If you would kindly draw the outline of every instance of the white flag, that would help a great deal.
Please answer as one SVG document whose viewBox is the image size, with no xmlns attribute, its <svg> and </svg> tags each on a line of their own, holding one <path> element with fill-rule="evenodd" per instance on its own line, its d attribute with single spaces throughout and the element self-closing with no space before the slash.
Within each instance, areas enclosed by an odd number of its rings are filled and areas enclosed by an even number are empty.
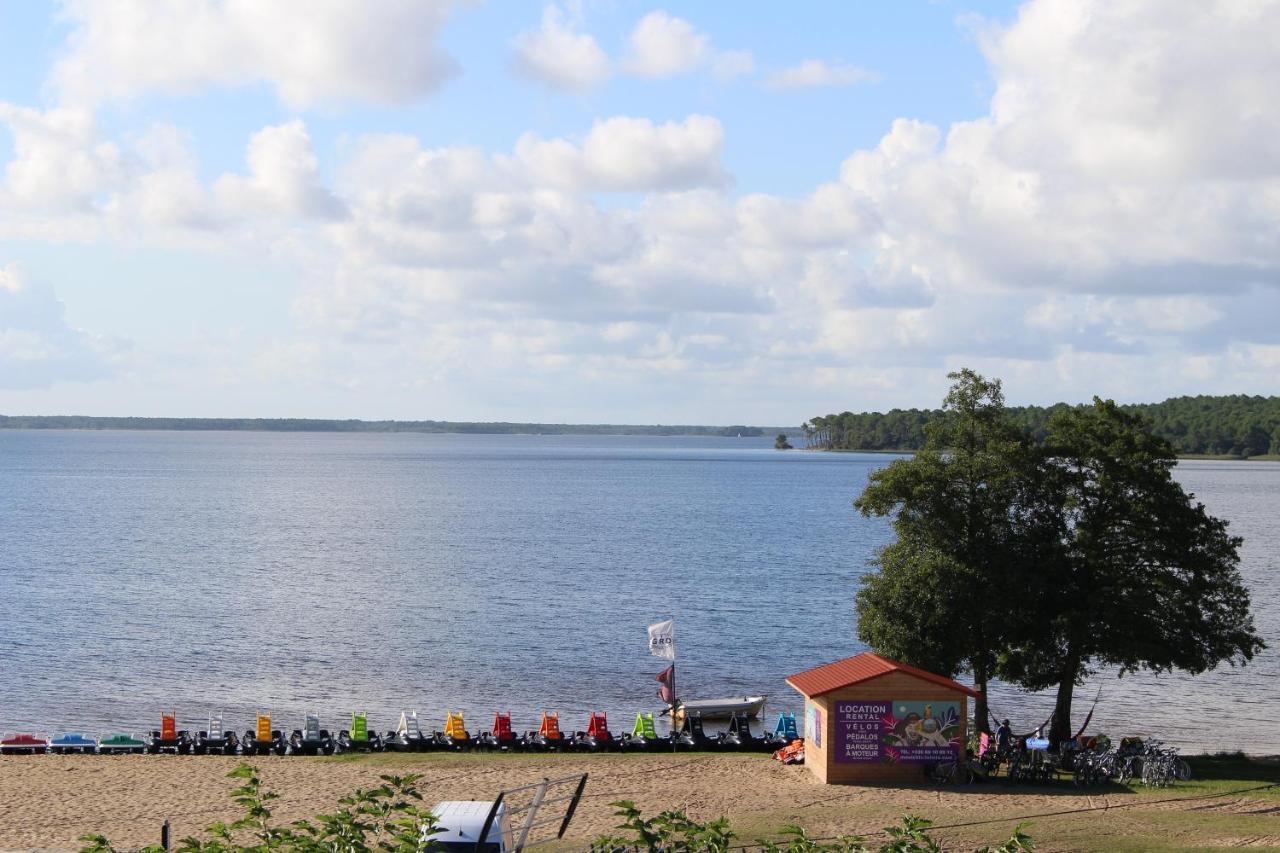
<svg viewBox="0 0 1280 853">
<path fill-rule="evenodd" d="M 651 655 L 675 661 L 674 630 L 674 620 L 668 620 L 648 626 L 649 647 Z"/>
</svg>

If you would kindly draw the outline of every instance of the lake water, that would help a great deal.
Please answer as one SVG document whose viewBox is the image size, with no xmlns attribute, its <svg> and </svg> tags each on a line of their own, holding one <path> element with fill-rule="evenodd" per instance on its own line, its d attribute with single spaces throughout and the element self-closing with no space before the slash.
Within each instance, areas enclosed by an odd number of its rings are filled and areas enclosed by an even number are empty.
<svg viewBox="0 0 1280 853">
<path fill-rule="evenodd" d="M 768 693 L 770 712 L 799 708 L 785 675 L 859 651 L 852 602 L 859 575 L 891 533 L 886 521 L 862 519 L 850 506 L 871 472 L 889 456 L 772 451 L 770 438 L 730 438 L 0 431 L 0 729 L 148 730 L 169 707 L 192 727 L 218 708 L 241 730 L 257 710 L 271 710 L 283 728 L 300 727 L 303 712 L 316 708 L 331 728 L 353 709 L 368 709 L 376 729 L 391 728 L 401 708 L 419 708 L 428 724 L 441 726 L 446 709 L 463 709 L 472 730 L 486 727 L 495 710 L 514 711 L 517 728 L 533 728 L 542 709 L 560 710 L 564 728 L 583 728 L 588 709 L 607 709 L 614 729 L 628 729 L 637 709 L 657 708 L 655 675 L 665 664 L 646 653 L 645 625 L 664 618 L 676 618 L 680 692 L 688 697 Z M 1245 669 L 1224 668 L 1202 676 L 1104 678 L 1078 690 L 1077 725 L 1103 684 L 1094 732 L 1158 734 L 1186 748 L 1280 753 L 1280 736 L 1270 719 L 1280 675 L 1280 658 L 1273 648 Z M 1280 623 L 1280 464 L 1189 462 L 1179 466 L 1178 478 L 1245 539 L 1243 570 L 1253 592 L 1258 629 L 1275 645 Z M 1028 728 L 1046 717 L 1052 698 L 997 688 L 994 709 Z"/>
</svg>

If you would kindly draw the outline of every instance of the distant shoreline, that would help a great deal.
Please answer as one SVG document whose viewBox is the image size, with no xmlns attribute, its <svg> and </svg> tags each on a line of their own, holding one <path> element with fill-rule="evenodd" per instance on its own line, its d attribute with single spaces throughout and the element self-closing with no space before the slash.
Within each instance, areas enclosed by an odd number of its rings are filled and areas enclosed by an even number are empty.
<svg viewBox="0 0 1280 853">
<path fill-rule="evenodd" d="M 209 431 L 236 432 L 383 433 L 522 435 L 581 435 L 704 437 L 763 437 L 784 433 L 790 436 L 804 435 L 798 427 L 765 427 L 744 425 L 590 424 L 499 422 L 461 422 L 426 420 L 419 421 L 339 419 L 198 418 L 107 417 L 89 416 L 0 416 L 0 430 L 164 431 L 177 432 Z"/>
<path fill-rule="evenodd" d="M 321 419 L 150 418 L 79 416 L 0 416 L 0 430 L 61 431 L 227 432 L 407 434 L 614 436 L 619 437 L 726 437 L 759 438 L 784 433 L 790 438 L 805 438 L 805 431 L 795 427 L 762 427 L 758 426 L 587 424 L 496 422 L 410 421 L 381 421 Z M 919 450 L 895 448 L 829 448 L 796 446 L 796 450 L 830 453 L 854 453 L 884 455 L 914 455 Z M 1178 454 L 1179 460 L 1224 461 L 1280 461 L 1280 454 L 1263 454 L 1244 457 L 1226 454 Z"/>
</svg>

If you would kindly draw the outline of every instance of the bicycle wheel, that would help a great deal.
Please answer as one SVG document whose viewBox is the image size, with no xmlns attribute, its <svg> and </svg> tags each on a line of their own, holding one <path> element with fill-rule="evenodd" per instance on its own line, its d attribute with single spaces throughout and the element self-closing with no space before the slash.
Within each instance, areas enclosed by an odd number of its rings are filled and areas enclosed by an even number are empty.
<svg viewBox="0 0 1280 853">
<path fill-rule="evenodd" d="M 1185 760 L 1178 758 L 1173 762 L 1173 769 L 1175 778 L 1180 781 L 1189 781 L 1192 776 L 1192 772 L 1190 766 Z"/>
</svg>

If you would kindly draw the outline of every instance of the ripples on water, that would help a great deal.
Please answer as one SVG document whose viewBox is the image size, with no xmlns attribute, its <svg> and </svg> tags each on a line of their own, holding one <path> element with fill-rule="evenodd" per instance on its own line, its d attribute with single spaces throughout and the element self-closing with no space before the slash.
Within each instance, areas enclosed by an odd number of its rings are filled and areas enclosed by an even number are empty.
<svg viewBox="0 0 1280 853">
<path fill-rule="evenodd" d="M 316 708 L 331 728 L 352 709 L 368 709 L 377 728 L 391 727 L 401 707 L 417 708 L 439 726 L 447 708 L 464 709 L 472 729 L 484 728 L 495 710 L 512 710 L 520 728 L 534 727 L 541 708 L 558 709 L 567 728 L 582 728 L 590 708 L 608 709 L 614 729 L 626 729 L 637 708 L 653 709 L 660 661 L 645 654 L 644 626 L 661 618 L 676 617 L 681 693 L 704 696 L 767 692 L 772 710 L 797 708 L 786 674 L 859 651 L 851 603 L 857 579 L 890 532 L 887 522 L 860 518 L 849 503 L 887 456 L 773 452 L 770 439 L 224 433 L 6 432 L 0 440 L 0 728 L 150 729 L 163 708 L 176 707 L 187 726 L 219 708 L 241 729 L 258 709 L 273 711 L 281 727 L 299 727 L 304 710 Z M 1094 730 L 1160 733 L 1185 747 L 1280 752 L 1266 706 L 1280 670 L 1274 649 L 1252 665 L 1198 676 L 1106 678 Z M 1243 555 L 1261 633 L 1275 637 L 1280 464 L 1198 463 L 1180 465 L 1178 478 L 1246 540 Z M 1003 689 L 994 698 L 998 709 L 1035 725 L 1053 701 Z M 1095 685 L 1078 691 L 1078 717 L 1086 713 Z"/>
</svg>

